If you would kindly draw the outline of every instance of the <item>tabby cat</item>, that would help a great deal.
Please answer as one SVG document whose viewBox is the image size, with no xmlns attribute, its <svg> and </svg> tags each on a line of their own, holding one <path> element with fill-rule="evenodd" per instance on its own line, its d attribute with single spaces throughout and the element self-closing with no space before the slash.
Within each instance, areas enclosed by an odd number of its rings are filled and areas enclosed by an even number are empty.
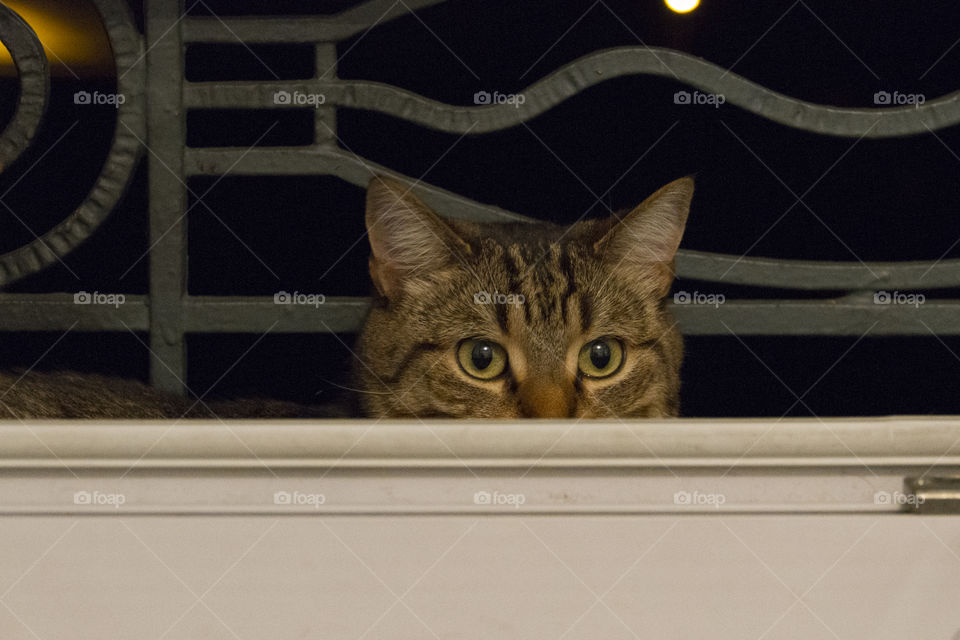
<svg viewBox="0 0 960 640">
<path fill-rule="evenodd" d="M 367 191 L 366 221 L 371 249 L 370 272 L 375 288 L 374 304 L 359 339 L 355 370 L 356 389 L 363 414 L 372 417 L 516 418 L 664 417 L 677 415 L 682 339 L 664 303 L 673 279 L 673 260 L 684 229 L 693 190 L 692 178 L 682 178 L 663 187 L 636 208 L 601 220 L 580 221 L 568 227 L 545 223 L 480 224 L 442 218 L 425 206 L 402 183 L 376 176 Z M 251 399 L 211 404 L 166 396 L 138 382 L 70 373 L 29 373 L 0 374 L 0 418 L 342 417 L 344 409 Z"/>
<path fill-rule="evenodd" d="M 683 342 L 664 302 L 673 280 L 673 259 L 681 239 L 693 193 L 693 180 L 688 176 L 664 186 L 636 208 L 601 220 L 580 221 L 568 227 L 545 223 L 478 224 L 440 218 L 397 181 L 375 177 L 367 191 L 366 221 L 371 248 L 370 273 L 378 295 L 359 340 L 359 363 L 355 368 L 365 414 L 373 416 L 516 418 L 668 417 L 677 415 Z"/>
</svg>

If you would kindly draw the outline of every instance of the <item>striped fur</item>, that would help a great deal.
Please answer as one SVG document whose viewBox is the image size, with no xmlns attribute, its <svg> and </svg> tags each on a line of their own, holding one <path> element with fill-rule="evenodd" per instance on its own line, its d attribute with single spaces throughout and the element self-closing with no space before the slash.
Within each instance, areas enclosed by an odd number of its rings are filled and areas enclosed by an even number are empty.
<svg viewBox="0 0 960 640">
<path fill-rule="evenodd" d="M 376 416 L 509 418 L 518 417 L 664 417 L 677 415 L 682 339 L 663 302 L 673 280 L 673 257 L 682 234 L 693 190 L 693 179 L 684 178 L 667 185 L 635 209 L 603 220 L 581 221 L 567 228 L 548 223 L 478 224 L 440 218 L 410 194 L 404 185 L 385 178 L 375 178 L 368 188 L 367 223 L 372 251 L 370 266 L 378 297 L 359 340 L 356 373 L 366 414 Z M 508 351 L 508 371 L 493 381 L 481 381 L 466 374 L 456 361 L 456 346 L 466 338 L 481 338 L 499 343 Z M 603 380 L 577 375 L 576 358 L 583 345 L 599 337 L 614 337 L 625 346 L 625 360 L 619 372 Z M 474 295 L 482 292 L 515 296 L 522 304 L 480 304 Z"/>
</svg>

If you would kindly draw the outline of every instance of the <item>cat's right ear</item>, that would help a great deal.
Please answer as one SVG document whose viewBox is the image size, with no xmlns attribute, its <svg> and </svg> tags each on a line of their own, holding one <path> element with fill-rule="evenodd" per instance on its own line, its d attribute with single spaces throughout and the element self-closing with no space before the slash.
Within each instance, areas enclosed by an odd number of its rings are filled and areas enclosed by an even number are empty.
<svg viewBox="0 0 960 640">
<path fill-rule="evenodd" d="M 366 226 L 371 249 L 370 266 L 371 277 L 378 292 L 388 299 L 398 296 L 405 286 L 418 279 L 426 279 L 429 275 L 454 263 L 457 254 L 468 255 L 471 248 L 440 217 L 413 195 L 405 184 L 387 177 L 375 176 L 368 185 L 366 200 Z"/>
</svg>

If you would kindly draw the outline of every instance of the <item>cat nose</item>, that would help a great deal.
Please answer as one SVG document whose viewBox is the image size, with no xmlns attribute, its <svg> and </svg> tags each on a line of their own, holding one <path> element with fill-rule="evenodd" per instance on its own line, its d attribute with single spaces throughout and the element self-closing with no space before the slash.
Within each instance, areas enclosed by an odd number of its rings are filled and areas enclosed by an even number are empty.
<svg viewBox="0 0 960 640">
<path fill-rule="evenodd" d="M 520 413 L 522 417 L 541 418 L 563 418 L 572 417 L 575 406 L 575 400 L 572 388 L 568 390 L 556 383 L 532 380 L 524 383 L 519 387 Z"/>
</svg>

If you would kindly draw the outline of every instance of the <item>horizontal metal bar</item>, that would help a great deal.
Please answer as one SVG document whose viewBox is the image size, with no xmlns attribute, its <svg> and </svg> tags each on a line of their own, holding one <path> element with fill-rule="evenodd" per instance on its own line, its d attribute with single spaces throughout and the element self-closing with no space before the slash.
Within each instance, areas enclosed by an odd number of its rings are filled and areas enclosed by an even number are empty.
<svg viewBox="0 0 960 640">
<path fill-rule="evenodd" d="M 369 305 L 369 299 L 364 297 L 348 297 L 328 298 L 318 307 L 295 304 L 277 304 L 272 297 L 238 297 L 196 296 L 185 298 L 183 306 L 184 331 L 203 333 L 259 333 L 269 331 L 279 333 L 347 332 L 356 330 L 361 326 Z M 0 331 L 74 331 L 99 332 L 148 331 L 148 296 L 90 292 L 82 294 L 64 293 L 42 294 L 0 294 Z M 85 295 L 86 303 L 77 302 L 76 295 Z"/>
<path fill-rule="evenodd" d="M 770 335 L 825 336 L 960 335 L 960 300 L 927 300 L 914 306 L 906 304 L 874 304 L 871 298 L 847 298 L 828 300 L 726 300 L 712 304 L 669 304 L 684 335 Z M 320 304 L 281 304 L 268 297 L 237 297 L 195 296 L 184 299 L 184 328 L 189 333 L 302 333 L 353 332 L 361 329 L 370 300 L 363 297 L 328 297 Z M 0 331 L 53 331 L 71 328 L 76 331 L 144 331 L 148 329 L 146 296 L 127 296 L 122 304 L 75 304 L 72 294 L 0 294 Z"/>
<path fill-rule="evenodd" d="M 321 16 L 281 16 L 260 18 L 244 17 L 190 17 L 183 20 L 182 38 L 186 42 L 241 43 L 309 43 L 339 41 L 417 10 L 438 4 L 445 0 L 407 0 L 403 3 L 392 0 L 372 0 L 363 4 L 333 15 Z"/>
<path fill-rule="evenodd" d="M 280 104 L 273 97 L 277 91 L 323 93 L 326 105 L 375 111 L 448 133 L 478 134 L 505 129 L 528 121 L 592 86 L 614 78 L 633 75 L 653 75 L 667 78 L 715 95 L 723 95 L 724 102 L 795 129 L 834 136 L 880 138 L 924 134 L 960 123 L 960 91 L 927 100 L 922 104 L 885 108 L 842 108 L 803 101 L 775 92 L 700 58 L 676 50 L 650 47 L 620 47 L 588 54 L 562 67 L 526 88 L 514 93 L 524 96 L 522 101 L 495 101 L 488 94 L 489 104 L 478 106 L 457 106 L 436 101 L 392 85 L 356 80 L 237 82 L 187 83 L 184 92 L 185 105 L 191 108 L 291 108 L 302 106 L 293 100 Z M 464 103 L 473 102 L 474 94 L 463 95 Z M 691 105 L 676 104 L 677 114 Z M 678 99 L 672 95 L 663 97 L 673 103 Z M 876 98 L 864 95 L 865 104 Z"/>
<path fill-rule="evenodd" d="M 960 287 L 960 260 L 884 262 L 849 262 L 815 261 L 741 257 L 730 255 L 682 249 L 677 255 L 676 266 L 678 274 L 683 278 L 729 284 L 739 284 L 789 289 L 835 291 L 876 290 L 910 290 Z"/>
<path fill-rule="evenodd" d="M 677 273 L 682 278 L 722 283 L 793 289 L 835 291 L 894 289 L 901 290 L 960 287 L 960 260 L 867 263 L 788 260 L 747 257 L 681 249 L 677 256 Z M 191 175 L 220 175 L 228 171 L 234 175 L 335 175 L 358 187 L 365 187 L 373 174 L 391 175 L 408 184 L 416 182 L 376 163 L 336 148 L 318 146 L 281 148 L 191 148 L 186 151 L 186 172 Z M 416 183 L 412 191 L 445 216 L 486 222 L 529 221 L 533 219 L 490 205 L 485 205 L 424 183 Z"/>
<path fill-rule="evenodd" d="M 277 303 L 275 298 L 243 297 L 194 296 L 185 298 L 183 309 L 185 326 L 188 332 L 209 333 L 265 333 L 315 333 L 356 331 L 361 327 L 369 307 L 369 297 L 326 297 L 322 303 L 298 304 L 292 301 L 288 304 Z"/>
<path fill-rule="evenodd" d="M 83 294 L 64 293 L 28 294 L 0 293 L 0 331 L 79 331 L 100 332 L 147 331 L 149 327 L 147 297 L 143 295 L 103 294 L 96 292 L 86 292 L 87 298 L 75 298 Z M 82 302 L 89 299 L 89 303 Z"/>
<path fill-rule="evenodd" d="M 714 306 L 707 304 L 671 305 L 683 335 L 782 335 L 805 336 L 875 336 L 912 335 L 926 337 L 936 335 L 960 335 L 960 300 L 943 300 L 927 301 L 916 306 L 904 304 L 875 304 L 870 300 L 837 299 L 833 300 L 728 300 Z"/>
</svg>

